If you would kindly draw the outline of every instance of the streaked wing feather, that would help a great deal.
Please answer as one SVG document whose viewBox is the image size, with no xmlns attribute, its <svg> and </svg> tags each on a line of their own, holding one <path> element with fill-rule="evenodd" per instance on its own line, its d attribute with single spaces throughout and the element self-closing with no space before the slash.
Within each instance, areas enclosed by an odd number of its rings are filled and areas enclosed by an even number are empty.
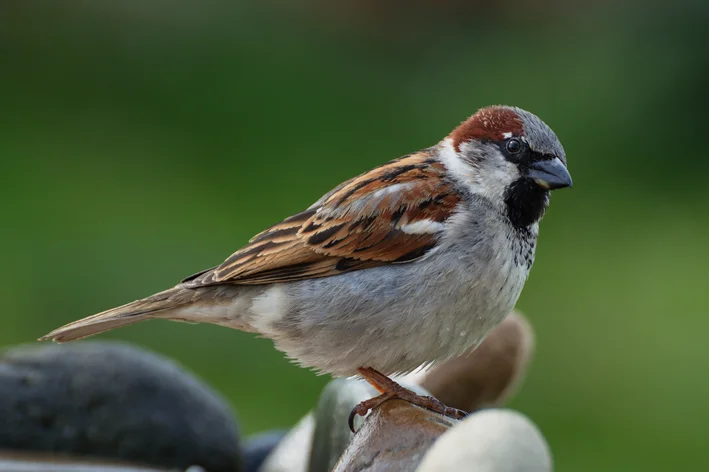
<svg viewBox="0 0 709 472">
<path fill-rule="evenodd" d="M 437 223 L 444 223 L 454 212 L 461 198 L 443 178 L 444 166 L 431 158 L 430 151 L 423 151 L 393 161 L 341 184 L 305 211 L 288 218 L 253 237 L 248 245 L 236 252 L 217 268 L 191 280 L 193 284 L 204 285 L 229 283 L 240 284 L 259 284 L 283 282 L 336 275 L 341 273 L 394 263 L 409 262 L 424 255 L 436 245 L 439 236 Z M 419 226 L 409 226 L 418 222 Z"/>
</svg>

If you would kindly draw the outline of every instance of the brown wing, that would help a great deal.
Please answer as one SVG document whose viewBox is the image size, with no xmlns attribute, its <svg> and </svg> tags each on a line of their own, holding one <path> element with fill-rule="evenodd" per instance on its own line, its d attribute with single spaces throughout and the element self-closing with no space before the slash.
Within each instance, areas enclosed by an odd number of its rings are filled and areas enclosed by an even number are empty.
<svg viewBox="0 0 709 472">
<path fill-rule="evenodd" d="M 340 185 L 307 210 L 291 217 L 255 236 L 248 245 L 235 253 L 216 269 L 188 278 L 198 285 L 231 283 L 238 284 L 258 284 L 284 282 L 319 277 L 324 277 L 387 264 L 411 261 L 424 255 L 435 246 L 444 223 L 454 211 L 461 198 L 443 178 L 444 167 L 425 151 L 398 159 L 372 170 Z"/>
</svg>

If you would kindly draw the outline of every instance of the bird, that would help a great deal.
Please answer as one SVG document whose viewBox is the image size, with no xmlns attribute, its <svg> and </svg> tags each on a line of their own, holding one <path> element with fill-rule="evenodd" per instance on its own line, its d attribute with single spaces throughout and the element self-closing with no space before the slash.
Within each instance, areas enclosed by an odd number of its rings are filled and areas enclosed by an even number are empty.
<svg viewBox="0 0 709 472">
<path fill-rule="evenodd" d="M 434 146 L 399 157 L 341 183 L 306 209 L 266 229 L 218 265 L 190 276 L 167 290 L 62 326 L 39 339 L 67 342 L 149 319 L 210 323 L 252 333 L 271 339 L 277 349 L 301 366 L 338 377 L 362 376 L 381 393 L 352 409 L 349 422 L 390 398 L 398 398 L 457 419 L 465 413 L 399 386 L 391 377 L 450 359 L 480 344 L 487 334 L 511 312 L 520 295 L 534 261 L 539 226 L 553 190 L 573 186 L 564 150 L 555 132 L 536 115 L 514 106 L 496 105 L 479 109 Z"/>
</svg>

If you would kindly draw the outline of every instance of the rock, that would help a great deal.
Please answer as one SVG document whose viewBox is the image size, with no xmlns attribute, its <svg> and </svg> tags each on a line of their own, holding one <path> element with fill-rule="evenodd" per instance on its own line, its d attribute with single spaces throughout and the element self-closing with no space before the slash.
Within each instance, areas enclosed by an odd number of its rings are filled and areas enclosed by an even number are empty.
<svg viewBox="0 0 709 472">
<path fill-rule="evenodd" d="M 125 344 L 101 342 L 84 342 L 66 345 L 34 345 L 17 347 L 5 351 L 0 360 L 0 449 L 19 451 L 42 451 L 116 460 L 183 470 L 193 465 L 199 465 L 211 472 L 230 472 L 242 470 L 237 429 L 230 410 L 222 398 L 192 375 L 170 360 Z"/>
<path fill-rule="evenodd" d="M 443 363 L 435 365 L 418 380 L 422 386 L 446 405 L 470 412 L 489 406 L 499 406 L 512 394 L 527 372 L 527 367 L 533 354 L 534 342 L 533 330 L 525 318 L 519 312 L 513 312 L 491 332 L 479 347 L 467 354 Z"/>
<path fill-rule="evenodd" d="M 332 470 L 336 472 L 352 472 L 366 470 L 370 472 L 402 472 L 415 470 L 421 472 L 552 472 L 552 461 L 548 445 L 535 425 L 522 414 L 509 410 L 494 409 L 478 411 L 461 421 L 454 420 L 399 400 L 386 401 L 371 413 Z"/>
<path fill-rule="evenodd" d="M 406 472 L 414 470 L 430 446 L 443 434 L 459 422 L 401 400 L 388 400 L 372 411 L 335 466 L 332 472 L 352 472 L 366 470 L 370 472 Z"/>
<path fill-rule="evenodd" d="M 245 443 L 242 449 L 243 461 L 243 470 L 246 472 L 257 472 L 267 457 L 277 446 L 286 435 L 288 430 L 277 430 L 259 434 L 249 438 Z"/>
<path fill-rule="evenodd" d="M 258 472 L 306 472 L 308 467 L 308 462 L 313 439 L 313 434 L 315 426 L 314 415 L 308 414 L 293 428 L 289 431 L 272 452 L 266 458 Z"/>
<path fill-rule="evenodd" d="M 471 415 L 441 436 L 426 454 L 416 472 L 552 472 L 552 459 L 548 445 L 538 428 L 524 415 L 510 410 L 491 409 L 478 412 Z"/>
<path fill-rule="evenodd" d="M 379 393 L 367 383 L 358 379 L 335 379 L 325 387 L 314 412 L 307 415 L 286 436 L 266 459 L 258 472 L 330 472 L 350 443 L 353 436 L 347 423 L 350 412 L 355 405 L 364 400 L 375 396 Z M 429 394 L 419 386 L 403 381 L 403 385 L 421 394 Z M 359 428 L 364 422 L 364 418 L 356 417 L 354 427 Z"/>
<path fill-rule="evenodd" d="M 329 383 L 322 392 L 315 411 L 315 428 L 313 444 L 310 455 L 308 472 L 330 472 L 349 443 L 353 435 L 349 428 L 347 420 L 350 412 L 354 406 L 364 400 L 376 395 L 376 391 L 366 382 L 349 379 L 336 379 Z M 356 419 L 355 424 L 359 425 L 362 419 Z"/>
<path fill-rule="evenodd" d="M 38 456 L 34 453 L 16 454 L 7 454 L 0 452 L 0 472 L 168 472 L 169 469 L 137 466 L 128 464 L 120 464 L 95 460 L 87 461 L 86 459 L 63 456 Z M 193 472 L 190 467 L 184 472 Z"/>
<path fill-rule="evenodd" d="M 352 409 L 359 403 L 380 394 L 371 385 L 361 379 L 336 379 L 328 384 L 322 393 L 315 411 L 315 417 L 316 425 L 308 472 L 330 472 L 348 446 L 354 434 L 349 429 L 347 420 Z M 403 381 L 401 385 L 423 395 L 430 395 L 420 386 Z M 356 431 L 365 422 L 364 418 L 357 416 L 354 422 Z"/>
</svg>

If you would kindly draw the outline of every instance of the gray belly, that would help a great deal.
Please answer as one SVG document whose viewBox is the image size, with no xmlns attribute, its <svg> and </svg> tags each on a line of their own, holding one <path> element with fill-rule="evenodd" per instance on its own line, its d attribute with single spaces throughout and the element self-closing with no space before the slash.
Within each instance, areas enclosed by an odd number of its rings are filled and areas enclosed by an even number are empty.
<svg viewBox="0 0 709 472">
<path fill-rule="evenodd" d="M 353 375 L 358 367 L 372 367 L 387 374 L 408 372 L 423 364 L 459 355 L 468 348 L 481 342 L 485 335 L 512 310 L 520 294 L 529 270 L 526 260 L 518 256 L 519 252 L 509 250 L 510 239 L 502 235 L 483 247 L 479 241 L 465 248 L 449 246 L 439 248 L 437 253 L 413 263 L 382 267 L 343 274 L 338 276 L 279 285 L 286 301 L 285 312 L 260 332 L 275 341 L 276 346 L 301 365 L 337 375 Z M 533 257 L 534 247 L 523 249 Z"/>
</svg>

